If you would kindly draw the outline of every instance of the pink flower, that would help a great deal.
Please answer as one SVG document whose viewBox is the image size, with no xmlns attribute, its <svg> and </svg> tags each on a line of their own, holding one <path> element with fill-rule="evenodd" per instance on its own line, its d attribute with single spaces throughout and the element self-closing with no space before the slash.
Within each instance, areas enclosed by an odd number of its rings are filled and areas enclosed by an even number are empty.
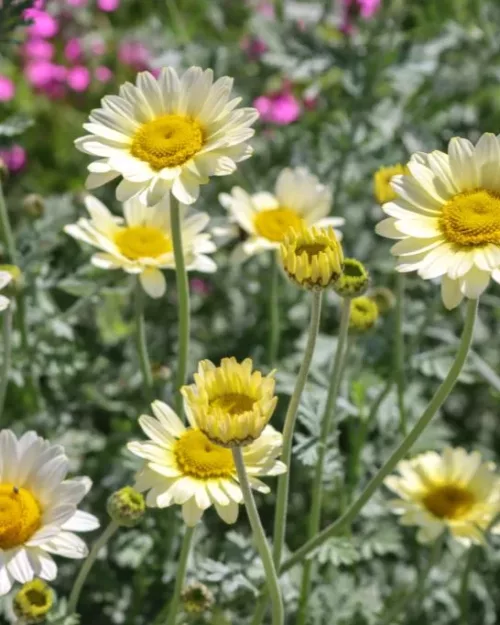
<svg viewBox="0 0 500 625">
<path fill-rule="evenodd" d="M 89 70 L 84 66 L 80 65 L 68 70 L 66 79 L 69 87 L 73 90 L 77 92 L 81 92 L 86 91 L 89 86 L 91 78 Z"/>
<path fill-rule="evenodd" d="M 43 39 L 29 39 L 24 43 L 23 50 L 25 56 L 31 59 L 36 60 L 52 60 L 54 53 L 54 47 L 52 43 Z"/>
<path fill-rule="evenodd" d="M 274 7 L 273 3 L 265 0 L 258 3 L 256 7 L 256 12 L 260 14 L 269 19 L 274 19 L 275 15 Z"/>
<path fill-rule="evenodd" d="M 99 38 L 98 39 L 92 40 L 90 43 L 90 49 L 94 55 L 100 56 L 106 53 L 106 44 L 104 40 Z"/>
<path fill-rule="evenodd" d="M 67 60 L 71 62 L 71 63 L 75 63 L 81 60 L 83 56 L 83 49 L 79 39 L 75 38 L 71 38 L 66 42 L 64 49 L 64 54 Z"/>
<path fill-rule="evenodd" d="M 209 295 L 212 291 L 212 287 L 209 282 L 205 280 L 197 278 L 190 279 L 190 288 L 192 292 L 202 296 Z"/>
<path fill-rule="evenodd" d="M 380 8 L 381 0 L 358 0 L 358 5 L 360 9 L 360 13 L 361 17 L 367 19 L 373 16 L 377 11 Z"/>
<path fill-rule="evenodd" d="M 247 55 L 250 60 L 257 60 L 267 51 L 268 47 L 264 41 L 258 37 L 246 37 L 241 43 L 241 48 L 245 51 Z"/>
<path fill-rule="evenodd" d="M 301 113 L 300 103 L 290 91 L 283 91 L 258 97 L 253 103 L 254 107 L 258 110 L 263 121 L 280 125 L 287 125 L 297 120 Z"/>
<path fill-rule="evenodd" d="M 342 24 L 340 28 L 341 31 L 347 34 L 352 34 L 353 30 L 353 21 L 359 16 L 364 19 L 370 19 L 378 10 L 380 8 L 381 0 L 343 0 L 343 13 Z"/>
<path fill-rule="evenodd" d="M 8 169 L 12 173 L 16 173 L 20 171 L 25 167 L 27 160 L 26 152 L 22 146 L 18 145 L 14 145 L 9 148 L 0 149 L 0 159 L 4 162 Z"/>
<path fill-rule="evenodd" d="M 9 101 L 13 99 L 15 95 L 15 86 L 12 80 L 6 77 L 7 76 L 0 75 L 0 102 L 5 102 Z"/>
<path fill-rule="evenodd" d="M 55 78 L 55 73 L 54 69 L 56 66 L 51 62 L 44 60 L 35 60 L 27 63 L 24 69 L 25 76 L 30 83 L 36 88 L 43 88 Z"/>
<path fill-rule="evenodd" d="M 58 32 L 59 26 L 58 22 L 48 13 L 44 11 L 32 8 L 24 10 L 23 16 L 27 19 L 33 20 L 34 23 L 26 30 L 31 37 L 50 38 L 52 37 Z"/>
<path fill-rule="evenodd" d="M 104 83 L 108 82 L 112 79 L 113 75 L 112 71 L 107 67 L 105 66 L 98 66 L 95 70 L 94 74 L 96 79 L 100 82 Z"/>
<path fill-rule="evenodd" d="M 120 0 L 97 0 L 97 5 L 100 10 L 107 12 L 112 12 L 116 10 L 119 6 L 120 4 Z"/>
<path fill-rule="evenodd" d="M 147 48 L 143 43 L 136 41 L 123 41 L 118 48 L 118 58 L 122 63 L 130 66 L 139 72 L 149 68 L 150 56 L 149 50 Z"/>
</svg>

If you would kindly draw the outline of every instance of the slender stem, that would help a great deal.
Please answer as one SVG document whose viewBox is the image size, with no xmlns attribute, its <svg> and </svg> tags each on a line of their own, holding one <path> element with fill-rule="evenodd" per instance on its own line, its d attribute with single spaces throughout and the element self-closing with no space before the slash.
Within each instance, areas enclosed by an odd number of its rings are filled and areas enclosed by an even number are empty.
<svg viewBox="0 0 500 625">
<path fill-rule="evenodd" d="M 268 362 L 271 367 L 275 365 L 277 358 L 279 348 L 280 332 L 279 303 L 279 294 L 278 290 L 279 282 L 279 265 L 276 252 L 271 252 L 271 275 L 270 286 L 269 309 L 269 320 L 270 324 L 269 328 L 268 347 Z"/>
<path fill-rule="evenodd" d="M 0 227 L 2 234 L 3 241 L 6 247 L 8 259 L 11 264 L 17 265 L 18 260 L 14 237 L 10 223 L 8 212 L 3 192 L 1 181 L 0 182 Z"/>
<path fill-rule="evenodd" d="M 318 533 L 320 526 L 323 488 L 323 477 L 328 441 L 332 428 L 336 423 L 336 404 L 340 386 L 346 352 L 351 304 L 351 298 L 344 298 L 342 302 L 341 315 L 335 357 L 331 373 L 330 384 L 321 426 L 320 438 L 318 442 L 318 458 L 312 488 L 312 502 L 308 525 L 308 538 L 312 539 Z M 311 580 L 313 569 L 313 560 L 308 560 L 304 564 L 300 599 L 296 625 L 304 625 L 307 617 L 307 603 L 310 592 Z"/>
<path fill-rule="evenodd" d="M 81 591 L 92 568 L 101 549 L 109 540 L 118 529 L 119 525 L 115 521 L 111 521 L 101 535 L 96 541 L 92 547 L 80 570 L 78 575 L 72 588 L 68 603 L 67 612 L 68 616 L 73 614 L 76 610 Z"/>
<path fill-rule="evenodd" d="M 180 207 L 178 200 L 171 195 L 171 225 L 175 264 L 177 292 L 179 312 L 179 341 L 177 371 L 175 386 L 176 393 L 175 398 L 175 405 L 178 415 L 181 416 L 183 404 L 182 397 L 179 391 L 186 381 L 189 344 L 190 330 L 190 316 L 189 287 L 184 254 L 183 250 Z"/>
<path fill-rule="evenodd" d="M 455 360 L 448 374 L 436 392 L 425 410 L 413 428 L 375 475 L 371 479 L 357 499 L 353 502 L 341 517 L 329 525 L 313 538 L 309 540 L 281 565 L 280 573 L 284 573 L 304 558 L 331 537 L 336 535 L 352 522 L 383 482 L 414 444 L 453 390 L 467 357 L 472 338 L 474 325 L 477 312 L 478 300 L 468 300 L 466 317 L 462 334 Z"/>
<path fill-rule="evenodd" d="M 479 550 L 476 546 L 473 545 L 469 547 L 463 572 L 461 577 L 459 603 L 460 601 L 460 625 L 466 625 L 469 623 L 469 581 L 470 575 L 476 562 Z"/>
<path fill-rule="evenodd" d="M 5 400 L 8 383 L 11 360 L 12 348 L 12 342 L 11 344 L 12 334 L 13 306 L 12 300 L 3 314 L 3 329 L 2 333 L 3 339 L 3 357 L 0 382 L 0 424 L 2 420 Z"/>
<path fill-rule="evenodd" d="M 284 625 L 284 610 L 282 597 L 278 579 L 272 556 L 259 515 L 251 489 L 243 458 L 241 447 L 235 447 L 232 449 L 234 462 L 236 467 L 240 486 L 242 491 L 247 513 L 254 537 L 264 568 L 266 576 L 266 581 L 272 604 L 272 625 Z"/>
<path fill-rule="evenodd" d="M 281 459 L 287 467 L 287 472 L 279 477 L 278 481 L 273 540 L 273 559 L 276 567 L 280 565 L 282 552 L 285 540 L 289 486 L 291 467 L 291 457 L 293 441 L 293 437 L 298 409 L 302 393 L 305 386 L 314 351 L 320 323 L 322 296 L 322 291 L 312 293 L 311 316 L 308 336 L 305 350 L 295 384 L 294 390 L 289 402 L 285 419 L 283 431 L 283 449 Z"/>
<path fill-rule="evenodd" d="M 278 21 L 283 22 L 284 22 L 285 16 L 285 0 L 275 0 L 275 14 Z"/>
<path fill-rule="evenodd" d="M 170 603 L 166 625 L 175 625 L 180 597 L 185 580 L 187 566 L 194 534 L 195 527 L 186 527 L 176 572 L 176 576 L 174 592 Z"/>
<path fill-rule="evenodd" d="M 404 295 L 405 287 L 404 274 L 397 272 L 396 279 L 396 293 L 395 322 L 396 330 L 394 348 L 394 367 L 396 375 L 397 396 L 400 421 L 400 430 L 402 435 L 406 437 L 407 429 L 407 419 L 405 407 L 405 348 L 403 328 Z"/>
<path fill-rule="evenodd" d="M 267 610 L 268 602 L 268 594 L 265 592 L 261 592 L 259 597 L 257 603 L 256 609 L 252 620 L 250 625 L 261 625 Z"/>
<path fill-rule="evenodd" d="M 148 353 L 145 328 L 144 309 L 144 294 L 139 279 L 137 279 L 135 297 L 136 336 L 138 355 L 144 387 L 146 397 L 150 400 L 152 399 L 153 380 Z"/>
</svg>

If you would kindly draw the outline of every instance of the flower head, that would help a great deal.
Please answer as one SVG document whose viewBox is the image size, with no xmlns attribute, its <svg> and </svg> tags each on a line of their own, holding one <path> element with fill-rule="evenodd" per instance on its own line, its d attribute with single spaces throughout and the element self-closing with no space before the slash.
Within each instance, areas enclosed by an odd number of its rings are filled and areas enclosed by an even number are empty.
<svg viewBox="0 0 500 625">
<path fill-rule="evenodd" d="M 115 492 L 108 498 L 107 505 L 107 511 L 112 520 L 121 526 L 128 527 L 133 527 L 141 520 L 145 512 L 145 503 L 143 495 L 131 487 L 127 486 Z"/>
<path fill-rule="evenodd" d="M 370 281 L 370 276 L 365 266 L 361 262 L 354 258 L 345 258 L 343 272 L 339 279 L 334 285 L 335 292 L 342 297 L 356 297 L 364 294 L 369 287 Z"/>
<path fill-rule="evenodd" d="M 234 358 L 223 358 L 218 368 L 210 360 L 204 360 L 199 363 L 198 372 L 194 374 L 194 384 L 182 387 L 181 391 L 184 397 L 185 410 L 195 424 L 210 440 L 218 445 L 230 447 L 247 445 L 259 437 L 272 416 L 277 403 L 277 398 L 274 394 L 275 385 L 274 372 L 263 378 L 261 371 L 253 371 L 253 361 L 248 358 L 240 363 Z"/>
<path fill-rule="evenodd" d="M 391 507 L 395 513 L 402 515 L 401 520 L 402 525 L 415 525 L 420 528 L 417 537 L 420 542 L 432 542 L 445 530 L 449 529 L 453 537 L 466 545 L 484 542 L 484 532 L 490 525 L 500 511 L 500 479 L 492 463 L 483 463 L 478 452 L 467 453 L 463 448 L 446 448 L 441 455 L 435 452 L 427 452 L 419 455 L 409 461 L 401 461 L 397 467 L 400 475 L 391 476 L 385 479 L 386 486 L 400 497 L 390 502 Z M 497 534 L 500 530 L 498 525 L 491 530 Z"/>
<path fill-rule="evenodd" d="M 15 144 L 8 148 L 0 149 L 0 160 L 4 162 L 9 172 L 14 173 L 20 172 L 26 166 L 27 160 L 26 150 L 20 145 Z"/>
<path fill-rule="evenodd" d="M 237 223 L 243 230 L 249 234 L 249 238 L 238 248 L 238 253 L 244 258 L 266 250 L 279 249 L 289 227 L 299 231 L 302 226 L 315 226 L 319 228 L 342 226 L 345 219 L 336 217 L 328 217 L 331 205 L 331 189 L 320 183 L 319 179 L 304 168 L 290 169 L 286 168 L 279 174 L 275 187 L 275 194 L 261 192 L 251 195 L 239 187 L 234 187 L 230 194 L 223 193 L 219 195 L 220 202 L 229 211 L 232 221 Z M 335 232 L 339 238 L 341 233 Z"/>
<path fill-rule="evenodd" d="M 93 515 L 77 510 L 77 506 L 90 489 L 91 481 L 87 478 L 65 479 L 69 468 L 69 462 L 61 446 L 51 444 L 32 432 L 28 432 L 19 439 L 9 430 L 1 430 L 0 435 L 0 456 L 2 461 L 0 467 L 0 596 L 9 592 L 14 582 L 24 583 L 32 581 L 35 575 L 49 581 L 56 577 L 57 567 L 50 554 L 73 558 L 84 558 L 87 554 L 86 545 L 74 532 L 95 530 L 100 524 Z"/>
<path fill-rule="evenodd" d="M 394 293 L 389 289 L 385 287 L 377 287 L 369 290 L 368 296 L 376 303 L 380 314 L 385 314 L 395 306 L 396 300 Z"/>
<path fill-rule="evenodd" d="M 331 226 L 327 229 L 319 229 L 312 227 L 308 229 L 303 226 L 299 230 L 290 229 L 281 245 L 280 252 L 282 264 L 286 273 L 291 280 L 299 286 L 311 290 L 320 290 L 326 288 L 338 280 L 343 270 L 343 251 Z"/>
<path fill-rule="evenodd" d="M 122 269 L 128 273 L 139 275 L 144 290 L 152 297 L 158 298 L 164 294 L 166 287 L 165 279 L 160 269 L 175 267 L 170 221 L 169 200 L 168 195 L 155 207 L 145 207 L 136 198 L 125 203 L 124 210 L 125 219 L 114 217 L 104 205 L 96 198 L 89 195 L 84 201 L 92 219 L 81 219 L 75 224 L 67 225 L 64 230 L 70 235 L 104 251 L 93 255 L 92 264 L 104 269 Z M 184 219 L 182 225 L 183 249 L 188 269 L 209 272 L 215 271 L 216 265 L 206 254 L 214 252 L 215 247 L 208 234 L 202 233 L 210 218 L 204 213 L 196 213 Z"/>
<path fill-rule="evenodd" d="M 300 117 L 301 111 L 300 103 L 290 91 L 286 89 L 282 91 L 267 95 L 263 95 L 256 98 L 253 104 L 259 113 L 263 121 L 279 125 L 288 125 L 294 122 Z"/>
<path fill-rule="evenodd" d="M 210 609 L 214 603 L 214 598 L 213 593 L 203 584 L 198 582 L 194 582 L 184 587 L 181 594 L 181 598 L 184 610 L 189 614 L 200 614 Z"/>
<path fill-rule="evenodd" d="M 385 167 L 381 167 L 374 175 L 374 191 L 375 197 L 378 203 L 381 204 L 395 200 L 398 196 L 390 184 L 394 176 L 399 175 L 408 175 L 409 171 L 407 167 L 401 164 L 396 164 L 396 165 Z"/>
<path fill-rule="evenodd" d="M 146 506 L 163 508 L 176 504 L 182 505 L 183 520 L 191 527 L 197 523 L 206 509 L 214 505 L 219 516 L 227 523 L 234 523 L 238 515 L 238 507 L 243 501 L 231 450 L 217 445 L 210 441 L 198 427 L 192 413 L 187 412 L 190 425 L 187 429 L 174 412 L 162 402 L 156 401 L 151 405 L 154 417 L 142 415 L 139 420 L 141 427 L 150 440 L 143 442 L 130 442 L 127 447 L 131 452 L 145 460 L 145 464 L 136 477 L 135 489 L 146 492 Z M 285 466 L 277 459 L 281 452 L 282 436 L 268 425 L 259 439 L 243 449 L 243 456 L 252 487 L 263 493 L 269 492 L 269 488 L 259 480 L 258 476 L 277 475 L 285 471 Z"/>
<path fill-rule="evenodd" d="M 484 133 L 475 146 L 466 139 L 454 138 L 450 141 L 447 154 L 438 151 L 414 154 L 408 164 L 411 176 L 396 176 L 392 183 L 398 199 L 384 205 L 383 210 L 389 217 L 378 224 L 377 232 L 383 236 L 394 239 L 402 239 L 390 249 L 398 259 L 397 269 L 401 272 L 417 271 L 423 279 L 441 278 L 441 291 L 444 304 L 449 309 L 456 307 L 464 297 L 476 300 L 487 287 L 491 278 L 500 284 L 500 141 L 494 134 Z"/>
<path fill-rule="evenodd" d="M 365 296 L 353 298 L 351 304 L 349 323 L 349 328 L 354 331 L 361 332 L 365 332 L 374 326 L 379 316 L 379 310 L 377 304 L 372 298 Z"/>
<path fill-rule="evenodd" d="M 0 75 L 0 102 L 5 102 L 9 101 L 13 99 L 15 95 L 15 86 L 12 80 L 5 76 Z"/>
<path fill-rule="evenodd" d="M 54 599 L 54 595 L 52 589 L 44 582 L 40 579 L 36 579 L 26 583 L 15 594 L 13 600 L 13 610 L 15 615 L 24 623 L 37 623 L 43 621 L 52 607 Z"/>
<path fill-rule="evenodd" d="M 123 178 L 116 190 L 117 198 L 122 202 L 138 195 L 142 203 L 155 206 L 170 190 L 181 203 L 190 204 L 198 199 L 200 185 L 208 183 L 211 176 L 221 176 L 234 173 L 237 163 L 249 157 L 252 151 L 247 141 L 255 133 L 250 127 L 259 114 L 252 108 L 237 109 L 240 99 L 231 97 L 232 79 L 225 77 L 213 82 L 213 71 L 192 67 L 180 77 L 172 67 L 162 69 L 158 80 L 149 71 L 138 74 L 135 86 L 128 82 L 122 86 L 118 96 L 106 96 L 102 101 L 102 108 L 91 111 L 90 122 L 83 126 L 90 134 L 75 141 L 79 150 L 100 158 L 89 165 L 88 189 L 98 187 L 119 176 Z"/>
</svg>

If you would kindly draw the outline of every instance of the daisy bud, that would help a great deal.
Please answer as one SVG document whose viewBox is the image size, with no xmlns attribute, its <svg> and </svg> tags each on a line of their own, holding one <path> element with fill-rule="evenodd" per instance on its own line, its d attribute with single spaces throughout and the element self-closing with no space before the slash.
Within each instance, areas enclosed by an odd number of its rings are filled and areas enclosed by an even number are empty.
<svg viewBox="0 0 500 625">
<path fill-rule="evenodd" d="M 342 297 L 348 297 L 353 298 L 364 294 L 368 288 L 370 280 L 368 272 L 363 264 L 359 261 L 353 258 L 344 258 L 344 270 L 338 281 L 334 285 L 334 289 L 336 293 Z"/>
<path fill-rule="evenodd" d="M 38 578 L 23 585 L 14 596 L 13 601 L 13 610 L 17 618 L 24 623 L 37 623 L 43 621 L 53 605 L 53 591 L 46 583 Z"/>
<path fill-rule="evenodd" d="M 294 229 L 289 229 L 280 248 L 280 255 L 283 267 L 290 280 L 300 287 L 310 290 L 322 290 L 337 282 L 343 270 L 343 251 L 332 227 L 325 229 L 309 228 L 301 227 L 298 231 Z"/>
<path fill-rule="evenodd" d="M 349 323 L 350 330 L 360 332 L 364 332 L 372 328 L 375 324 L 379 316 L 379 311 L 377 305 L 374 300 L 365 296 L 352 299 Z"/>
<path fill-rule="evenodd" d="M 380 314 L 384 314 L 391 310 L 395 305 L 396 300 L 394 295 L 391 290 L 385 287 L 378 287 L 370 290 L 369 296 L 377 305 Z"/>
<path fill-rule="evenodd" d="M 45 204 L 43 199 L 41 195 L 33 193 L 26 196 L 23 200 L 22 206 L 24 211 L 29 217 L 36 218 L 43 216 L 45 209 Z"/>
<path fill-rule="evenodd" d="M 200 614 L 210 609 L 214 603 L 214 597 L 212 593 L 204 584 L 198 582 L 194 582 L 184 587 L 181 596 L 182 603 L 185 612 L 191 614 Z"/>
<path fill-rule="evenodd" d="M 143 495 L 130 486 L 127 486 L 115 492 L 108 498 L 107 505 L 107 511 L 112 520 L 120 526 L 129 527 L 133 527 L 141 520 L 145 513 L 146 508 Z"/>
</svg>

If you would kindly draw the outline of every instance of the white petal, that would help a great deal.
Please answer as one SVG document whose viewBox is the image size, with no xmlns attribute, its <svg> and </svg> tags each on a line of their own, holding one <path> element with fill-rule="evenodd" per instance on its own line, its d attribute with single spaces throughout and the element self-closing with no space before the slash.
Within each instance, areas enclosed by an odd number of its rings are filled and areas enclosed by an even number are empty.
<svg viewBox="0 0 500 625">
<path fill-rule="evenodd" d="M 453 280 L 446 275 L 442 277 L 441 288 L 441 293 L 443 302 L 446 308 L 450 310 L 458 306 L 462 300 L 463 296 L 460 290 L 460 285 L 458 280 Z"/>
<path fill-rule="evenodd" d="M 7 557 L 7 568 L 14 579 L 20 583 L 23 584 L 32 580 L 34 576 L 34 572 L 30 562 L 25 548 L 21 548 L 13 551 Z"/>
<path fill-rule="evenodd" d="M 150 268 L 140 272 L 139 279 L 144 290 L 151 298 L 159 298 L 163 296 L 166 290 L 166 281 L 162 272 L 156 268 Z"/>
<path fill-rule="evenodd" d="M 93 515 L 83 511 L 77 510 L 69 520 L 64 523 L 62 529 L 67 531 L 86 532 L 93 531 L 100 526 L 99 520 Z"/>
<path fill-rule="evenodd" d="M 239 506 L 236 502 L 230 501 L 228 505 L 223 506 L 216 502 L 214 502 L 214 505 L 218 514 L 222 520 L 228 524 L 234 524 L 238 517 L 239 510 Z"/>
<path fill-rule="evenodd" d="M 188 527 L 192 527 L 196 525 L 199 521 L 203 513 L 203 509 L 199 508 L 194 497 L 185 502 L 182 507 L 182 513 L 184 521 Z"/>
</svg>

